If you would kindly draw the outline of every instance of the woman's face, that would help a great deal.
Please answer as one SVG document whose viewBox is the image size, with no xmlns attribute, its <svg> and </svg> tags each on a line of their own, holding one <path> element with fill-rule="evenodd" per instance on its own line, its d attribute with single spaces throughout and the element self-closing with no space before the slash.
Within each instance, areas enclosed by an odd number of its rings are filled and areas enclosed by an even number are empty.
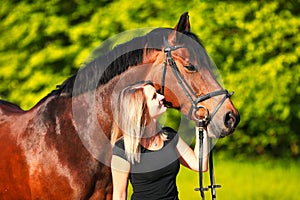
<svg viewBox="0 0 300 200">
<path fill-rule="evenodd" d="M 149 112 L 151 118 L 157 118 L 166 111 L 166 108 L 163 103 L 164 97 L 163 95 L 157 93 L 154 87 L 150 85 L 146 85 L 145 87 L 144 85 L 144 92 L 146 99 Z"/>
</svg>

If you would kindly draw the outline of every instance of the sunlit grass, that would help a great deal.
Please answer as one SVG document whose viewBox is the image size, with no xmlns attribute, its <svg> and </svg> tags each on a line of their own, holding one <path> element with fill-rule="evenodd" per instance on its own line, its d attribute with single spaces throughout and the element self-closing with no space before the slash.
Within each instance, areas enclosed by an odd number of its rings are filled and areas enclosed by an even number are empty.
<svg viewBox="0 0 300 200">
<path fill-rule="evenodd" d="M 268 199 L 272 200 L 277 199 L 286 199 L 293 200 L 300 199 L 300 192 L 299 188 L 300 180 L 300 174 L 299 161 L 298 163 L 286 161 L 255 161 L 239 162 L 232 160 L 215 160 L 215 169 L 216 183 L 222 185 L 221 189 L 217 189 L 217 199 L 224 200 L 255 200 Z M 198 185 L 198 178 L 197 174 L 181 166 L 180 174 L 178 176 L 178 186 L 180 193 L 180 199 L 200 199 L 200 195 L 199 192 L 194 192 L 193 188 Z M 211 199 L 210 192 L 206 192 L 206 199 Z M 205 175 L 205 181 L 208 182 L 208 171 Z"/>
<path fill-rule="evenodd" d="M 282 200 L 295 200 L 300 199 L 300 192 L 299 188 L 300 182 L 300 162 L 284 161 L 275 161 L 261 160 L 257 161 L 253 160 L 249 161 L 240 161 L 215 159 L 215 169 L 216 183 L 223 186 L 217 190 L 217 199 L 222 200 L 262 200 L 260 199 L 269 200 L 279 199 Z M 194 191 L 194 188 L 199 186 L 198 179 L 198 174 L 182 166 L 177 179 L 177 183 L 179 192 L 179 198 L 182 200 L 201 200 L 199 192 Z M 204 186 L 208 184 L 209 176 L 208 178 L 208 172 L 204 174 L 205 183 Z M 210 191 L 206 191 L 206 200 L 211 200 Z M 131 191 L 131 187 L 130 185 L 128 199 L 130 199 Z"/>
</svg>

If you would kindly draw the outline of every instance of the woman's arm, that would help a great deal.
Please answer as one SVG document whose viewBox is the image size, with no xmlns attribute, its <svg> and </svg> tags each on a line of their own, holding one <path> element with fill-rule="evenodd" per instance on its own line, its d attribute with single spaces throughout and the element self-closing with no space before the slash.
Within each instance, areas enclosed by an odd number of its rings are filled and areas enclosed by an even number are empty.
<svg viewBox="0 0 300 200">
<path fill-rule="evenodd" d="M 177 150 L 179 154 L 180 158 L 180 163 L 185 166 L 195 171 L 199 171 L 199 142 L 200 144 L 199 137 L 199 127 L 196 127 L 196 141 L 195 146 L 193 151 L 185 142 L 179 135 L 179 138 L 177 146 Z M 203 136 L 203 160 L 202 171 L 207 171 L 208 167 L 208 139 L 206 131 L 204 131 Z"/>
<path fill-rule="evenodd" d="M 128 176 L 129 176 L 130 166 L 129 162 L 118 156 L 114 155 L 112 156 L 111 167 L 112 172 L 113 190 L 113 200 L 126 200 L 127 196 Z"/>
</svg>

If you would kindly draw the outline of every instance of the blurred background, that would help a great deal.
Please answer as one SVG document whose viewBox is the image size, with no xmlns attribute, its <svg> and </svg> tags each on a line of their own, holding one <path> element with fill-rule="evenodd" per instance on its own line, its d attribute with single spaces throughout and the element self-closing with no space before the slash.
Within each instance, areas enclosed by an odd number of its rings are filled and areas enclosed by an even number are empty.
<svg viewBox="0 0 300 200">
<path fill-rule="evenodd" d="M 221 182 L 222 187 L 217 193 L 219 199 L 299 199 L 300 193 L 298 188 L 300 177 L 299 159 L 300 129 L 300 0 L 256 1 L 231 0 L 216 1 L 174 0 L 138 1 L 116 0 L 46 0 L 26 1 L 2 0 L 0 7 L 0 98 L 15 103 L 25 110 L 29 109 L 66 79 L 77 71 L 90 53 L 108 38 L 126 30 L 150 27 L 174 27 L 182 13 L 189 11 L 192 32 L 200 37 L 209 54 L 219 68 L 225 87 L 230 91 L 236 91 L 232 100 L 240 112 L 241 122 L 233 135 L 217 141 L 215 146 L 216 174 L 217 183 Z M 182 168 L 178 180 L 180 199 L 200 199 L 200 195 L 192 190 L 197 184 L 197 174 Z M 169 124 L 176 126 L 176 122 L 182 118 L 178 112 L 172 110 L 168 111 Z"/>
</svg>

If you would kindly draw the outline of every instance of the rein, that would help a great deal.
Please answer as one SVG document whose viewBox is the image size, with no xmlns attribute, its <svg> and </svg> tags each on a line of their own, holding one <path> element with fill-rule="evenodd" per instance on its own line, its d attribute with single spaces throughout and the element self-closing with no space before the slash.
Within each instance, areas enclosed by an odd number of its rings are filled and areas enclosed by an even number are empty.
<svg viewBox="0 0 300 200">
<path fill-rule="evenodd" d="M 204 192 L 209 190 L 210 188 L 211 190 L 211 194 L 212 200 L 216 200 L 216 188 L 220 188 L 222 186 L 220 185 L 216 185 L 215 182 L 214 174 L 213 159 L 212 143 L 212 139 L 210 137 L 209 139 L 208 148 L 212 150 L 210 150 L 209 159 L 209 171 L 210 181 L 210 185 L 206 187 L 203 186 L 203 175 L 202 171 L 203 165 L 203 146 L 204 132 L 207 125 L 206 124 L 207 122 L 204 117 L 204 119 L 198 120 L 197 125 L 197 127 L 199 127 L 199 171 L 199 188 L 195 188 L 195 191 L 199 191 L 202 199 L 203 200 L 205 199 L 205 195 Z"/>
<path fill-rule="evenodd" d="M 204 191 L 211 189 L 212 200 L 216 200 L 216 188 L 220 188 L 220 185 L 215 185 L 214 171 L 213 162 L 213 153 L 211 148 L 209 156 L 209 161 L 210 185 L 206 187 L 203 187 L 203 175 L 202 171 L 203 155 L 203 135 L 208 125 L 227 98 L 230 98 L 233 94 L 233 92 L 228 93 L 228 90 L 220 90 L 211 92 L 201 96 L 197 96 L 191 87 L 187 82 L 179 70 L 171 54 L 171 52 L 180 48 L 184 48 L 184 45 L 173 46 L 169 46 L 168 42 L 166 38 L 164 38 L 164 47 L 165 45 L 164 51 L 165 55 L 164 60 L 162 71 L 161 88 L 161 94 L 164 95 L 165 83 L 165 79 L 167 66 L 168 62 L 171 68 L 174 75 L 178 83 L 191 103 L 191 107 L 188 114 L 188 118 L 192 120 L 192 114 L 195 120 L 196 118 L 197 127 L 199 127 L 199 138 L 200 142 L 199 149 L 199 188 L 194 189 L 197 191 L 200 191 L 201 198 L 204 200 L 205 196 Z M 198 104 L 206 100 L 219 95 L 225 95 L 218 104 L 212 114 L 210 114 L 208 109 L 203 106 Z M 206 112 L 205 116 L 197 117 L 196 112 L 200 109 L 204 109 Z M 212 146 L 212 140 L 210 137 L 208 146 L 209 150 Z"/>
</svg>

